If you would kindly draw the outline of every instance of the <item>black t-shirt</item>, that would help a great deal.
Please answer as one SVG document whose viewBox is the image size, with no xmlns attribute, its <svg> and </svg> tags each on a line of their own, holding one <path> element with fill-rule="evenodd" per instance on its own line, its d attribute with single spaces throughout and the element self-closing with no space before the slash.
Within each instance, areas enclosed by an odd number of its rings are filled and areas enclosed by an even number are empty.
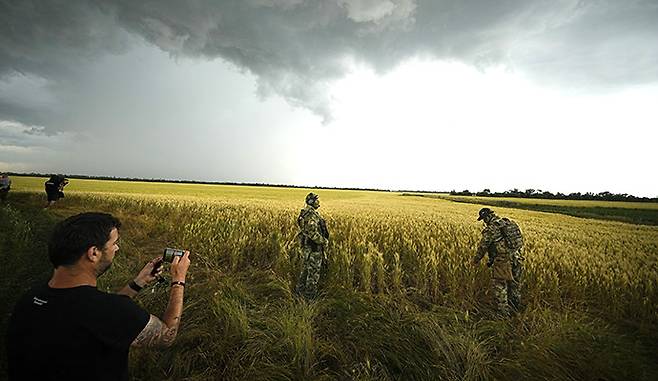
<svg viewBox="0 0 658 381">
<path fill-rule="evenodd" d="M 62 193 L 60 188 L 62 185 L 67 180 L 63 177 L 54 175 L 56 176 L 52 176 L 49 180 L 45 182 L 45 189 L 47 193 L 54 193 L 52 194 Z"/>
<path fill-rule="evenodd" d="M 24 295 L 16 305 L 10 321 L 7 339 L 10 380 L 128 380 L 128 354 L 130 345 L 148 323 L 150 315 L 127 296 L 104 293 L 91 286 L 82 286 L 65 289 L 54 289 L 45 285 L 35 288 Z"/>
</svg>

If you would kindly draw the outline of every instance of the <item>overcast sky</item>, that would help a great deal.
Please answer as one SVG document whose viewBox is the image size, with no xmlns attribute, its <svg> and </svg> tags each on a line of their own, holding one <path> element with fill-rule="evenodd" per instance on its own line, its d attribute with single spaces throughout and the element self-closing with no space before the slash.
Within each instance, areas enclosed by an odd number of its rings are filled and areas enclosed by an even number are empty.
<svg viewBox="0 0 658 381">
<path fill-rule="evenodd" d="M 61 1 L 0 0 L 0 171 L 58 173 L 132 177 L 424 190 L 539 189 L 564 192 L 606 191 L 658 197 L 656 146 L 658 142 L 658 9 L 657 0 L 303 0 L 179 1 L 175 0 Z"/>
</svg>

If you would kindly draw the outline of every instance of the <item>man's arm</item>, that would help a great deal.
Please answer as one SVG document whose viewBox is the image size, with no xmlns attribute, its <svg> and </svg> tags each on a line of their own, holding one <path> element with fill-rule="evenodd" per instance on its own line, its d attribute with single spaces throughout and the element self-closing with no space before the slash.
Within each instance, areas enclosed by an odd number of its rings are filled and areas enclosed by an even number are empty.
<svg viewBox="0 0 658 381">
<path fill-rule="evenodd" d="M 162 260 L 162 256 L 158 256 L 146 264 L 144 267 L 132 282 L 134 282 L 134 286 L 136 286 L 136 289 L 130 286 L 130 283 L 126 285 L 120 290 L 116 293 L 118 294 L 127 296 L 133 298 L 137 295 L 140 289 L 146 286 L 154 281 L 162 272 L 161 266 L 159 266 Z M 153 270 L 157 268 L 156 272 Z"/>
<path fill-rule="evenodd" d="M 117 294 L 122 295 L 124 295 L 130 297 L 131 299 L 135 297 L 139 292 L 143 288 L 147 286 L 150 282 L 146 282 L 142 281 L 137 278 L 136 279 L 132 281 L 125 285 L 122 289 L 117 292 Z M 130 283 L 134 283 L 134 286 L 132 288 Z M 135 285 L 137 287 L 133 288 Z"/>
<path fill-rule="evenodd" d="M 184 286 L 178 285 L 174 285 L 171 290 L 169 302 L 162 321 L 157 316 L 151 315 L 148 323 L 131 345 L 137 347 L 171 346 L 176 338 L 181 318 L 183 306 L 183 298 Z"/>
<path fill-rule="evenodd" d="M 488 227 L 483 230 L 481 239 L 475 256 L 473 259 L 473 264 L 478 264 L 487 252 L 489 247 L 491 243 L 491 235 Z"/>
<path fill-rule="evenodd" d="M 182 314 L 184 287 L 186 275 L 190 263 L 189 256 L 189 251 L 185 251 L 184 255 L 181 257 L 176 256 L 173 260 L 171 267 L 171 275 L 172 283 L 168 305 L 161 320 L 151 314 L 149 321 L 146 326 L 131 345 L 137 347 L 166 346 L 172 345 L 177 335 Z"/>
<path fill-rule="evenodd" d="M 131 299 L 135 297 L 138 293 L 139 292 L 133 289 L 128 285 L 125 285 L 122 289 L 117 292 L 117 294 L 127 296 L 131 298 Z"/>
</svg>

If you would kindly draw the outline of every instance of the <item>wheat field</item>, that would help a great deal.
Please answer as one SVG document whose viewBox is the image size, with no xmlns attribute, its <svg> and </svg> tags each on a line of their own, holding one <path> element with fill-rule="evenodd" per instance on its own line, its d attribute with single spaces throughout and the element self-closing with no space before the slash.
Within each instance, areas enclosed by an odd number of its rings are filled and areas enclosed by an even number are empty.
<svg viewBox="0 0 658 381">
<path fill-rule="evenodd" d="M 132 350 L 131 371 L 136 380 L 190 379 L 299 380 L 334 379 L 384 380 L 595 379 L 655 379 L 658 314 L 658 227 L 572 217 L 558 214 L 500 208 L 495 211 L 518 222 L 525 236 L 525 277 L 522 290 L 525 310 L 509 320 L 496 319 L 492 311 L 488 269 L 469 265 L 479 240 L 482 224 L 476 221 L 480 205 L 456 203 L 447 200 L 406 196 L 393 192 L 313 190 L 320 195 L 321 212 L 330 229 L 329 264 L 320 299 L 308 303 L 291 292 L 302 264 L 297 240 L 296 218 L 308 189 L 73 180 L 65 191 L 67 197 L 50 210 L 44 210 L 43 178 L 15 177 L 9 202 L 0 206 L 4 287 L 17 286 L 19 274 L 38 273 L 32 280 L 47 279 L 49 272 L 44 249 L 49 227 L 57 221 L 80 211 L 107 211 L 122 219 L 122 246 L 111 270 L 99 281 L 99 288 L 114 292 L 126 283 L 147 261 L 167 246 L 189 249 L 193 254 L 181 332 L 175 346 L 165 350 Z M 156 315 L 164 311 L 167 289 L 155 287 L 139 295 L 137 302 Z M 12 296 L 3 298 L 3 320 L 11 307 Z M 26 258 L 41 258 L 36 270 Z"/>
</svg>

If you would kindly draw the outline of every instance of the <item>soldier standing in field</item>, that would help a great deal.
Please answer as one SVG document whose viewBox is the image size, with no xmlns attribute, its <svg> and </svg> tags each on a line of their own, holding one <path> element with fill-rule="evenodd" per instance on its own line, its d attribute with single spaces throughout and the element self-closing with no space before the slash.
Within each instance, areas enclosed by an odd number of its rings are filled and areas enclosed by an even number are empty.
<svg viewBox="0 0 658 381">
<path fill-rule="evenodd" d="M 483 256 L 488 253 L 487 266 L 492 268 L 492 286 L 497 310 L 501 315 L 509 316 L 512 310 L 518 311 L 520 307 L 521 297 L 519 288 L 523 272 L 523 258 L 520 253 L 523 245 L 523 240 L 518 224 L 506 218 L 500 218 L 490 208 L 482 208 L 479 212 L 478 221 L 484 221 L 485 225 L 477 252 L 473 260 L 473 265 L 478 265 Z"/>
<path fill-rule="evenodd" d="M 306 197 L 306 205 L 301 211 L 297 220 L 297 223 L 300 229 L 300 238 L 303 258 L 304 258 L 303 268 L 296 287 L 296 292 L 308 299 L 316 298 L 317 294 L 319 281 L 323 264 L 326 264 L 326 255 L 325 250 L 328 243 L 329 234 L 324 220 L 316 210 L 320 207 L 319 196 L 311 192 Z"/>
</svg>

